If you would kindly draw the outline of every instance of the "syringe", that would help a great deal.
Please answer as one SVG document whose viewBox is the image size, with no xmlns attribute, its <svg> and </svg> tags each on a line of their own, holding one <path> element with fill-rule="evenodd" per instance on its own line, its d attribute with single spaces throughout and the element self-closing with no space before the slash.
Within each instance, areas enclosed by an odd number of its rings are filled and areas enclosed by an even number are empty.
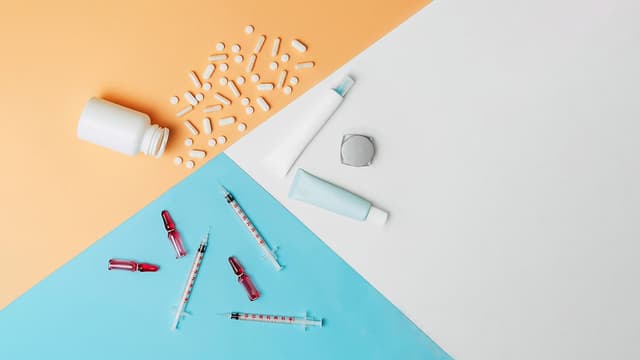
<svg viewBox="0 0 640 360">
<path fill-rule="evenodd" d="M 268 260 L 273 264 L 277 271 L 281 271 L 282 267 L 277 260 L 276 256 L 274 252 L 269 246 L 246 214 L 236 201 L 232 194 L 229 193 L 225 187 L 221 186 L 222 191 L 226 201 L 230 205 L 234 212 L 240 219 L 253 238 L 254 238 L 258 245 L 263 251 Z"/>
<path fill-rule="evenodd" d="M 188 302 L 203 259 L 203 257 L 207 247 L 209 235 L 209 231 L 205 236 L 204 236 L 196 253 L 194 261 L 188 276 L 186 284 L 184 289 L 178 306 L 176 312 L 172 327 L 173 331 L 177 329 L 180 320 L 186 313 L 185 308 Z"/>
<path fill-rule="evenodd" d="M 262 322 L 275 323 L 279 324 L 300 325 L 305 327 L 305 329 L 310 326 L 317 326 L 322 327 L 323 323 L 323 319 L 317 320 L 309 318 L 307 313 L 304 317 L 299 317 L 282 315 L 260 314 L 237 312 L 230 313 L 224 313 L 219 315 L 228 317 L 229 319 Z"/>
</svg>

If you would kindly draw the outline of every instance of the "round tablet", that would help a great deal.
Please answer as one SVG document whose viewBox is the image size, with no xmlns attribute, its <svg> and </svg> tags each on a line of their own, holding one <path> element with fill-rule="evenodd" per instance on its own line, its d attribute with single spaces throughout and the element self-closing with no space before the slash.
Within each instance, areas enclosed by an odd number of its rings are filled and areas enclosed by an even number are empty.
<svg viewBox="0 0 640 360">
<path fill-rule="evenodd" d="M 227 139 L 225 136 L 219 136 L 217 139 L 217 140 L 219 144 L 223 144 L 226 143 Z"/>
<path fill-rule="evenodd" d="M 193 139 L 189 138 L 186 138 L 184 141 L 184 145 L 188 147 L 193 145 L 194 142 Z"/>
<path fill-rule="evenodd" d="M 299 78 L 295 76 L 291 77 L 289 81 L 291 85 L 297 85 L 299 82 Z"/>
<path fill-rule="evenodd" d="M 290 86 L 287 86 L 283 87 L 283 93 L 287 95 L 291 94 L 292 92 L 292 88 Z"/>
<path fill-rule="evenodd" d="M 233 46 L 232 44 L 231 50 L 233 53 L 237 53 L 240 52 L 241 48 L 239 44 L 234 44 Z"/>
<path fill-rule="evenodd" d="M 286 54 L 286 53 L 281 56 L 281 61 L 286 62 L 287 62 L 291 59 L 290 58 L 289 54 Z"/>
<path fill-rule="evenodd" d="M 248 106 L 250 103 L 250 99 L 246 97 L 245 97 L 241 99 L 241 104 L 244 106 Z"/>
<path fill-rule="evenodd" d="M 252 82 L 256 83 L 257 82 L 260 80 L 260 76 L 257 74 L 252 74 L 250 78 Z"/>
<path fill-rule="evenodd" d="M 228 64 L 224 63 L 222 63 L 219 67 L 219 68 L 222 72 L 226 72 L 228 69 Z"/>
<path fill-rule="evenodd" d="M 228 78 L 224 77 L 221 77 L 219 80 L 219 84 L 223 86 L 226 86 L 228 82 Z"/>
<path fill-rule="evenodd" d="M 169 100 L 170 103 L 176 105 L 174 104 L 178 104 L 179 100 L 179 97 L 175 96 L 172 96 Z"/>
<path fill-rule="evenodd" d="M 173 161 L 174 165 L 178 166 L 182 164 L 183 160 L 182 157 L 178 156 L 176 156 Z"/>
<path fill-rule="evenodd" d="M 255 109 L 251 106 L 249 106 L 245 108 L 245 110 L 246 114 L 250 115 L 253 114 L 254 110 Z"/>
<path fill-rule="evenodd" d="M 242 76 L 238 76 L 236 79 L 236 83 L 239 85 L 243 85 L 245 82 L 246 81 L 244 77 Z"/>
<path fill-rule="evenodd" d="M 195 96 L 198 101 L 203 101 L 204 99 L 204 95 L 201 93 L 197 93 Z"/>
<path fill-rule="evenodd" d="M 236 57 L 235 55 L 234 61 L 237 63 L 242 63 L 242 62 L 244 59 L 242 55 L 237 55 Z"/>
<path fill-rule="evenodd" d="M 239 123 L 237 126 L 237 130 L 241 132 L 244 132 L 245 131 L 247 127 L 246 124 L 242 123 Z"/>
<path fill-rule="evenodd" d="M 212 147 L 216 146 L 217 142 L 215 138 L 212 138 L 208 140 L 208 146 L 210 147 Z"/>
<path fill-rule="evenodd" d="M 208 91 L 212 89 L 212 84 L 209 82 L 205 82 L 202 87 L 204 89 L 202 90 Z"/>
<path fill-rule="evenodd" d="M 225 44 L 222 42 L 218 42 L 215 46 L 216 51 L 223 51 L 225 48 Z"/>
<path fill-rule="evenodd" d="M 274 61 L 270 63 L 269 66 L 270 69 L 276 71 L 278 67 L 278 63 Z"/>
<path fill-rule="evenodd" d="M 246 34 L 250 34 L 254 32 L 254 26 L 250 25 L 247 25 L 244 30 Z"/>
<path fill-rule="evenodd" d="M 189 169 L 192 169 L 195 165 L 194 161 L 190 160 L 185 163 L 185 167 Z"/>
</svg>

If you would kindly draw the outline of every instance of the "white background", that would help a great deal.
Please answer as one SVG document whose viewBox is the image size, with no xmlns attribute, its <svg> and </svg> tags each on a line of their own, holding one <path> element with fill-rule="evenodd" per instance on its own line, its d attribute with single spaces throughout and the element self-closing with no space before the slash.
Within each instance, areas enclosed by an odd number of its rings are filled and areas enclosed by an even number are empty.
<svg viewBox="0 0 640 360">
<path fill-rule="evenodd" d="M 263 154 L 286 135 L 288 124 L 302 120 L 316 93 L 340 80 L 335 76 L 308 93 L 228 150 L 228 154 L 450 354 L 459 359 L 640 359 L 639 241 L 640 237 L 640 97 L 640 3 L 636 1 L 489 1 L 449 0 L 430 5 L 338 71 L 351 74 L 358 80 L 345 102 L 296 164 L 308 171 L 358 193 L 391 213 L 389 224 L 382 229 L 347 219 L 286 197 L 290 180 L 274 177 L 262 165 Z M 339 164 L 339 143 L 343 134 L 355 132 L 375 137 L 378 154 L 371 168 L 350 168 Z"/>
</svg>

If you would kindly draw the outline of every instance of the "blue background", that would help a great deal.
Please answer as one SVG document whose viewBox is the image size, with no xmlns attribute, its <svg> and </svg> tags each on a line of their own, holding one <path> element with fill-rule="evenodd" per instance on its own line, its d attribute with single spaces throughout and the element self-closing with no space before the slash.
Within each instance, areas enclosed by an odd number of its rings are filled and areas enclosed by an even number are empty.
<svg viewBox="0 0 640 360">
<path fill-rule="evenodd" d="M 214 359 L 450 359 L 447 355 L 398 310 L 225 155 L 220 155 L 146 207 L 0 312 L 0 359 L 86 358 L 95 359 Z M 213 233 L 187 310 L 193 314 L 182 320 L 178 331 L 171 331 L 170 324 L 197 246 L 210 225 Z M 268 262 L 219 192 L 218 182 L 230 190 L 270 245 L 279 247 L 279 260 L 285 267 L 280 273 Z M 323 318 L 326 326 L 305 331 L 300 327 L 228 320 L 215 314 L 233 311 L 260 312 L 302 316 L 308 310 L 314 318 Z M 188 255 L 177 261 L 167 239 L 160 215 L 162 208 L 170 211 L 186 244 Z M 261 298 L 251 303 L 231 270 L 226 258 L 236 254 L 261 293 Z M 108 258 L 132 259 L 161 265 L 158 273 L 134 273 L 123 271 L 106 271 Z"/>
</svg>

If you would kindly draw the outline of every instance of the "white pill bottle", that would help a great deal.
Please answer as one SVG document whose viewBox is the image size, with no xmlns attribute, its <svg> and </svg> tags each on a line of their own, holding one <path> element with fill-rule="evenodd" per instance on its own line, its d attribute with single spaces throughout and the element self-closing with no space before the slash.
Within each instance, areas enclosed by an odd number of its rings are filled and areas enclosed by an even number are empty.
<svg viewBox="0 0 640 360">
<path fill-rule="evenodd" d="M 152 124 L 148 115 L 102 99 L 92 97 L 87 102 L 83 110 L 78 124 L 77 135 L 80 139 L 126 154 L 132 156 L 140 152 L 158 158 L 162 156 L 166 147 L 169 135 L 169 129 Z"/>
</svg>

